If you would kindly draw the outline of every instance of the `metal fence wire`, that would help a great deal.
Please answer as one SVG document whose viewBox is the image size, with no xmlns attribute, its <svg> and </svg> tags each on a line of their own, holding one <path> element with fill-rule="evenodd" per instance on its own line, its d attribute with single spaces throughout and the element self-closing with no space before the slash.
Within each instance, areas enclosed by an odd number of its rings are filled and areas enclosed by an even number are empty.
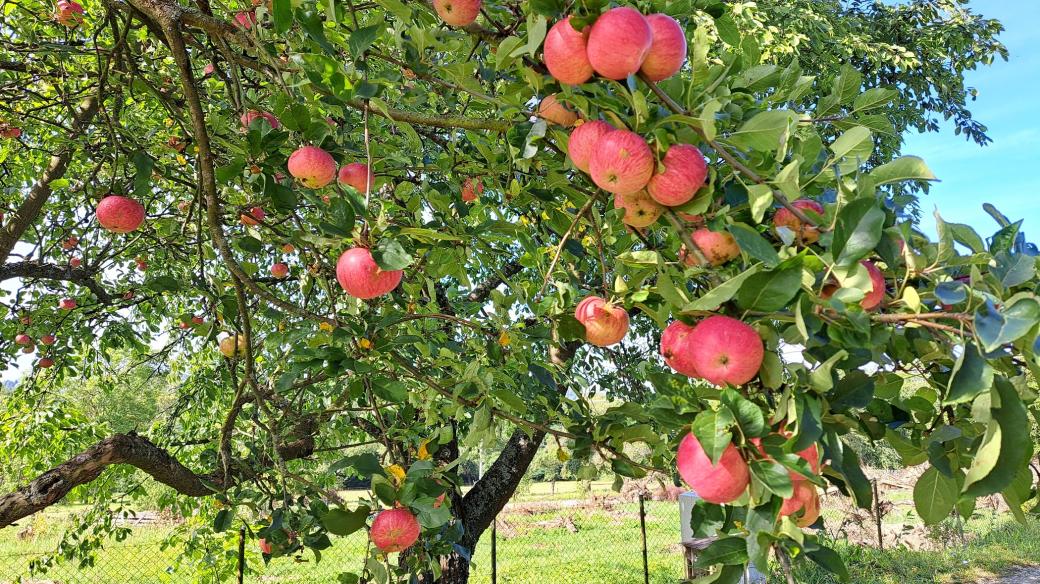
<svg viewBox="0 0 1040 584">
<path fill-rule="evenodd" d="M 563 501 L 513 501 L 497 518 L 493 528 L 484 534 L 473 558 L 470 581 L 475 584 L 583 584 L 593 582 L 607 584 L 660 584 L 680 582 L 684 576 L 683 549 L 680 543 L 678 502 L 592 496 L 588 498 Z M 177 525 L 166 523 L 136 527 L 133 535 L 121 542 L 110 542 L 97 551 L 89 563 L 57 559 L 41 570 L 40 561 L 54 553 L 54 539 L 20 535 L 14 530 L 0 534 L 0 584 L 75 584 L 252 582 L 302 584 L 336 582 L 340 573 L 360 571 L 365 548 L 365 533 L 334 539 L 334 546 L 322 552 L 320 560 L 309 552 L 292 557 L 275 558 L 265 565 L 256 543 L 243 534 L 189 556 L 180 554 L 180 545 L 163 546 L 164 539 Z"/>
</svg>

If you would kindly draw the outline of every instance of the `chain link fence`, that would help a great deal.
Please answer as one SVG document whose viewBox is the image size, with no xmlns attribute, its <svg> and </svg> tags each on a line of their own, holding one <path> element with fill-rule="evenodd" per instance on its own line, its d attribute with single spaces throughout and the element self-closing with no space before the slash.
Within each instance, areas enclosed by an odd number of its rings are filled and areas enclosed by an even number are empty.
<svg viewBox="0 0 1040 584">
<path fill-rule="evenodd" d="M 680 583 L 684 573 L 678 502 L 628 497 L 592 495 L 561 500 L 513 500 L 498 517 L 493 528 L 484 534 L 473 558 L 470 582 L 475 584 L 614 583 Z M 361 570 L 367 542 L 364 532 L 344 538 L 333 538 L 334 546 L 322 552 L 320 561 L 309 551 L 296 556 L 275 558 L 265 565 L 256 541 L 234 532 L 224 541 L 192 537 L 191 531 L 174 522 L 156 521 L 135 526 L 132 535 L 123 541 L 109 541 L 86 563 L 56 557 L 57 537 L 56 529 L 10 529 L 0 533 L 0 584 L 78 584 L 163 583 L 250 582 L 302 584 L 336 582 L 339 574 Z M 196 546 L 189 555 L 180 553 L 186 547 Z"/>
</svg>

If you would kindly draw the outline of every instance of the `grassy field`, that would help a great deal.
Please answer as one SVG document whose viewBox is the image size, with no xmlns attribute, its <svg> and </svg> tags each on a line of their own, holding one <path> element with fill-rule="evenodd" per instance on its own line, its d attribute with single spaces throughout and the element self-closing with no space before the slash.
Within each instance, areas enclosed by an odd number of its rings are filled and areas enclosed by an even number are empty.
<svg viewBox="0 0 1040 584">
<path fill-rule="evenodd" d="M 505 584 L 581 583 L 622 584 L 641 582 L 642 560 L 637 503 L 575 506 L 578 495 L 574 484 L 558 483 L 554 491 L 548 484 L 532 485 L 522 507 L 508 510 L 501 517 L 497 533 L 498 582 Z M 977 582 L 1016 565 L 1040 564 L 1040 522 L 1035 520 L 1023 527 L 1005 517 L 982 512 L 965 525 L 968 545 L 954 544 L 938 551 L 884 550 L 836 541 L 835 546 L 846 560 L 855 584 L 908 584 Z M 127 541 L 110 543 L 98 554 L 94 566 L 61 565 L 34 582 L 113 584 L 128 582 L 155 583 L 201 582 L 196 568 L 178 559 L 177 547 L 161 550 L 161 542 L 173 527 L 168 524 L 140 526 Z M 335 581 L 338 573 L 359 570 L 366 543 L 363 533 L 346 538 L 334 538 L 334 548 L 325 551 L 319 563 L 308 552 L 301 559 L 279 558 L 264 567 L 255 542 L 247 542 L 247 563 L 253 573 L 248 582 L 316 584 Z M 27 539 L 17 538 L 17 530 L 0 530 L 0 583 L 7 584 L 27 575 L 28 561 L 54 548 L 61 532 L 73 516 L 69 508 L 58 508 L 33 521 L 34 535 Z M 682 575 L 677 503 L 647 502 L 647 533 L 651 582 L 656 584 L 677 583 Z M 477 551 L 471 583 L 490 583 L 490 533 L 486 533 Z M 237 538 L 231 533 L 228 540 L 209 552 L 213 562 L 229 568 L 235 565 Z M 803 567 L 798 574 L 798 582 L 821 584 L 834 582 L 818 570 Z M 605 494 L 608 486 L 594 484 L 595 495 Z M 828 523 L 837 519 L 834 509 L 827 512 Z M 892 513 L 887 521 L 902 521 L 901 516 Z"/>
</svg>

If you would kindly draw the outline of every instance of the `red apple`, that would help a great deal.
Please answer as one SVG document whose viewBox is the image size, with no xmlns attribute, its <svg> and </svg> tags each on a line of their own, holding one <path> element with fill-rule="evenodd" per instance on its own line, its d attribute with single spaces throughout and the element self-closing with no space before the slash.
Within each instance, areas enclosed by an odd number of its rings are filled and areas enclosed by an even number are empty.
<svg viewBox="0 0 1040 584">
<path fill-rule="evenodd" d="M 338 174 L 338 182 L 352 187 L 363 194 L 374 189 L 375 183 L 375 176 L 365 163 L 351 163 L 340 168 Z"/>
<path fill-rule="evenodd" d="M 74 257 L 70 259 L 69 263 L 70 267 L 75 268 L 76 268 L 80 267 L 82 263 L 80 258 L 76 257 Z"/>
<path fill-rule="evenodd" d="M 408 509 L 396 508 L 379 512 L 373 521 L 370 532 L 371 541 L 382 553 L 400 552 L 412 546 L 418 539 L 420 532 L 420 526 L 415 516 Z"/>
<path fill-rule="evenodd" d="M 19 128 L 5 123 L 0 123 L 0 137 L 7 139 L 16 139 L 20 137 L 23 131 Z"/>
<path fill-rule="evenodd" d="M 745 384 L 757 375 L 764 357 L 764 347 L 762 339 L 754 329 L 739 320 L 725 316 L 716 315 L 704 319 L 695 326 L 687 338 L 689 349 L 688 357 L 693 363 L 700 377 L 716 385 L 726 384 L 736 386 Z"/>
<path fill-rule="evenodd" d="M 677 320 L 669 324 L 661 335 L 661 353 L 667 365 L 677 372 L 692 378 L 700 378 L 691 355 L 690 335 L 695 327 Z"/>
<path fill-rule="evenodd" d="M 196 325 L 200 325 L 204 324 L 204 320 L 203 317 L 195 315 L 191 319 L 192 324 Z"/>
<path fill-rule="evenodd" d="M 635 9 L 628 7 L 616 7 L 598 17 L 589 33 L 587 44 L 588 59 L 596 73 L 608 79 L 622 80 L 638 72 L 652 45 L 652 30 L 646 19 Z"/>
<path fill-rule="evenodd" d="M 691 234 L 691 238 L 708 261 L 711 266 L 719 266 L 739 256 L 740 248 L 735 239 L 729 232 L 722 231 L 718 232 L 712 231 L 706 228 L 698 228 Z M 700 264 L 695 254 L 688 253 L 684 245 L 680 250 L 679 255 L 686 265 L 693 266 Z"/>
<path fill-rule="evenodd" d="M 820 505 L 819 496 L 815 485 L 808 481 L 795 482 L 793 496 L 784 500 L 779 512 L 780 516 L 790 516 L 801 511 L 802 515 L 795 521 L 799 527 L 807 527 L 815 523 L 820 514 Z"/>
<path fill-rule="evenodd" d="M 252 226 L 257 225 L 266 218 L 266 214 L 262 207 L 257 206 L 253 206 L 240 215 L 240 220 L 243 225 Z"/>
<path fill-rule="evenodd" d="M 347 250 L 340 257 L 337 263 L 336 270 L 337 279 L 342 288 L 350 295 L 362 299 L 371 299 L 389 293 L 399 285 L 403 274 L 403 270 L 395 270 L 385 271 L 380 269 L 376 263 L 369 249 L 357 247 Z"/>
<path fill-rule="evenodd" d="M 26 334 L 22 333 L 15 336 L 15 343 L 19 345 L 25 346 L 32 345 L 33 341 L 31 337 Z"/>
<path fill-rule="evenodd" d="M 550 29 L 545 38 L 543 50 L 545 64 L 552 76 L 562 84 L 577 85 L 585 82 L 593 76 L 593 68 L 588 58 L 586 46 L 589 28 L 582 32 L 575 31 L 571 24 L 571 19 L 569 15 L 566 19 L 559 21 Z"/>
<path fill-rule="evenodd" d="M 864 310 L 869 311 L 876 309 L 883 301 L 886 288 L 886 283 L 883 273 L 873 263 L 868 260 L 862 260 L 860 263 L 864 266 L 869 275 L 872 286 L 871 291 L 867 293 L 860 301 L 860 305 Z M 833 294 L 841 286 L 836 282 L 830 282 L 825 285 L 821 291 L 821 298 L 826 299 L 830 298 Z"/>
<path fill-rule="evenodd" d="M 64 310 L 74 310 L 77 306 L 76 300 L 71 298 L 63 298 L 59 303 L 59 307 Z"/>
<path fill-rule="evenodd" d="M 711 503 L 720 504 L 729 503 L 739 498 L 745 491 L 750 481 L 750 474 L 748 466 L 732 443 L 725 448 L 717 464 L 713 465 L 694 434 L 689 432 L 681 442 L 678 449 L 677 462 L 678 472 L 685 482 L 691 486 L 698 496 Z"/>
<path fill-rule="evenodd" d="M 538 116 L 544 119 L 548 122 L 567 127 L 573 126 L 578 119 L 578 115 L 565 104 L 561 102 L 557 99 L 556 94 L 550 94 L 540 101 L 538 112 Z"/>
<path fill-rule="evenodd" d="M 584 172 L 589 173 L 589 163 L 596 144 L 602 136 L 616 129 L 606 121 L 594 120 L 579 124 L 571 133 L 568 139 L 568 154 L 575 167 Z"/>
<path fill-rule="evenodd" d="M 290 243 L 286 243 L 282 245 L 281 250 L 285 253 L 292 253 L 295 251 L 295 247 Z"/>
<path fill-rule="evenodd" d="M 799 242 L 806 245 L 814 243 L 819 239 L 820 231 L 812 225 L 803 225 L 801 220 L 785 207 L 776 211 L 773 222 L 775 230 L 782 227 L 792 231 Z M 804 212 L 809 211 L 806 215 L 811 219 L 818 219 L 812 215 L 822 216 L 824 212 L 823 206 L 818 202 L 807 199 L 800 199 L 791 203 L 792 206 Z"/>
<path fill-rule="evenodd" d="M 625 130 L 616 130 L 601 136 L 595 143 L 589 162 L 589 172 L 594 183 L 602 189 L 615 194 L 633 194 L 643 190 L 653 175 L 655 164 L 653 155 L 645 140 L 638 134 Z"/>
<path fill-rule="evenodd" d="M 264 538 L 259 538 L 258 545 L 263 555 L 271 555 L 273 550 L 271 543 Z"/>
<path fill-rule="evenodd" d="M 680 70 L 687 56 L 687 45 L 684 32 L 678 22 L 668 15 L 658 13 L 646 16 L 646 20 L 652 31 L 652 44 L 639 70 L 651 81 L 662 81 L 672 76 Z"/>
<path fill-rule="evenodd" d="M 469 25 L 475 21 L 480 12 L 482 2 L 479 0 L 434 0 L 433 3 L 435 9 L 442 21 L 451 26 L 462 27 Z"/>
<path fill-rule="evenodd" d="M 234 25 L 238 28 L 245 30 L 249 30 L 256 24 L 257 20 L 255 12 L 251 11 L 239 11 L 234 16 Z"/>
<path fill-rule="evenodd" d="M 54 363 L 53 359 L 45 357 L 39 360 L 38 365 L 39 367 L 44 369 L 52 367 Z"/>
<path fill-rule="evenodd" d="M 96 208 L 96 214 L 98 221 L 103 228 L 115 233 L 126 233 L 131 232 L 139 228 L 145 218 L 145 210 L 143 205 L 135 200 L 124 196 L 116 195 L 110 195 L 103 198 Z"/>
<path fill-rule="evenodd" d="M 464 180 L 461 191 L 461 197 L 464 202 L 469 203 L 475 202 L 483 192 L 484 188 L 480 178 L 473 178 L 471 177 Z"/>
<path fill-rule="evenodd" d="M 271 273 L 275 278 L 282 279 L 286 278 L 288 276 L 289 270 L 288 266 L 285 263 L 279 262 L 272 265 L 270 269 Z"/>
<path fill-rule="evenodd" d="M 77 26 L 82 22 L 84 14 L 84 10 L 82 6 L 73 0 L 59 0 L 56 4 L 55 21 L 64 26 L 71 28 Z"/>
<path fill-rule="evenodd" d="M 307 187 L 315 189 L 326 186 L 336 178 L 336 162 L 328 152 L 316 146 L 304 146 L 292 153 L 288 160 L 288 169 L 289 173 Z"/>
<path fill-rule="evenodd" d="M 702 153 L 694 146 L 686 144 L 676 144 L 669 147 L 662 160 L 663 172 L 658 172 L 651 177 L 647 185 L 647 191 L 656 201 L 666 206 L 677 206 L 682 205 L 689 201 L 704 184 L 707 176 L 707 163 Z"/>
<path fill-rule="evenodd" d="M 614 208 L 624 209 L 622 222 L 632 227 L 641 228 L 654 224 L 666 209 L 657 203 L 643 190 L 633 194 L 625 195 L 616 194 L 614 198 Z"/>
<path fill-rule="evenodd" d="M 249 110 L 241 115 L 240 120 L 241 125 L 245 128 L 248 129 L 252 122 L 258 119 L 266 120 L 273 129 L 278 129 L 281 127 L 280 120 L 275 116 L 269 112 L 254 110 Z"/>
<path fill-rule="evenodd" d="M 209 63 L 204 67 L 203 72 L 203 76 L 207 76 L 212 75 L 215 71 L 215 66 L 213 63 Z"/>
<path fill-rule="evenodd" d="M 148 270 L 148 266 L 147 262 L 142 259 L 137 259 L 136 262 L 136 269 L 143 272 Z"/>
<path fill-rule="evenodd" d="M 46 346 L 54 345 L 56 338 L 53 334 L 49 334 L 44 336 L 40 338 L 40 343 Z"/>
<path fill-rule="evenodd" d="M 591 344 L 602 347 L 610 346 L 621 341 L 627 333 L 629 326 L 629 316 L 623 307 L 611 304 L 601 297 L 595 296 L 589 296 L 582 300 L 576 307 L 575 318 L 584 325 L 586 333 L 586 340 Z"/>
<path fill-rule="evenodd" d="M 62 249 L 69 250 L 75 248 L 78 244 L 79 240 L 76 236 L 71 236 L 65 240 L 62 244 Z"/>
<path fill-rule="evenodd" d="M 179 322 L 178 324 L 179 328 L 184 329 L 189 329 L 192 325 L 188 322 Z"/>
</svg>

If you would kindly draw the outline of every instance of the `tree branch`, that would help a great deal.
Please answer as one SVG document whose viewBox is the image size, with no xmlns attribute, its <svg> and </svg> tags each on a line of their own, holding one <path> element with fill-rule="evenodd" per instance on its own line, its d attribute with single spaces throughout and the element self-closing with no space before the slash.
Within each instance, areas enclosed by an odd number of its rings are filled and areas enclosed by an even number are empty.
<svg viewBox="0 0 1040 584">
<path fill-rule="evenodd" d="M 15 278 L 42 279 L 73 282 L 89 289 L 98 299 L 101 303 L 108 304 L 114 302 L 114 297 L 94 279 L 95 273 L 82 267 L 74 268 L 42 263 L 31 261 L 6 264 L 0 267 L 0 281 Z"/>
</svg>

